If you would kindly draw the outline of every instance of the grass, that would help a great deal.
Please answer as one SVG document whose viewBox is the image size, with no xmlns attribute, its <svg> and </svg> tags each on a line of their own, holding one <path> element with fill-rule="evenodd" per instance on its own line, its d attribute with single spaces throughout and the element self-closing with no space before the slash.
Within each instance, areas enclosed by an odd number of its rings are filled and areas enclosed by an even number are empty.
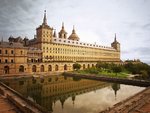
<svg viewBox="0 0 150 113">
<path fill-rule="evenodd" d="M 74 73 L 85 74 L 95 74 L 99 76 L 103 76 L 102 75 L 104 76 L 111 77 L 123 78 L 127 78 L 128 76 L 128 72 L 127 71 L 123 71 L 119 73 L 117 73 L 117 74 L 111 71 L 111 72 L 106 71 L 108 70 L 101 70 L 94 68 L 96 69 L 90 69 L 82 70 L 74 71 Z M 91 70 L 92 70 L 92 71 L 91 72 Z"/>
<path fill-rule="evenodd" d="M 113 72 L 102 71 L 97 74 L 99 75 L 104 75 L 109 77 L 113 77 L 126 78 L 128 75 L 128 73 L 124 72 L 117 73 L 117 74 Z"/>
</svg>

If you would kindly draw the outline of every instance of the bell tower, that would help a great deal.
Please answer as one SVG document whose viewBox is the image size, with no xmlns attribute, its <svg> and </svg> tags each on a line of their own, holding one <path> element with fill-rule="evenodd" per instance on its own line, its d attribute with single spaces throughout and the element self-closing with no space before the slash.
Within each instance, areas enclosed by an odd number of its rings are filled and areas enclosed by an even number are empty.
<svg viewBox="0 0 150 113">
<path fill-rule="evenodd" d="M 116 32 L 115 35 L 114 42 L 112 43 L 111 44 L 112 47 L 118 51 L 120 51 L 120 43 L 117 41 L 116 36 Z"/>
<path fill-rule="evenodd" d="M 47 23 L 46 10 L 44 12 L 43 23 L 36 29 L 37 43 L 50 43 L 52 41 L 53 33 L 53 28 L 50 27 L 50 25 L 49 27 Z"/>
</svg>

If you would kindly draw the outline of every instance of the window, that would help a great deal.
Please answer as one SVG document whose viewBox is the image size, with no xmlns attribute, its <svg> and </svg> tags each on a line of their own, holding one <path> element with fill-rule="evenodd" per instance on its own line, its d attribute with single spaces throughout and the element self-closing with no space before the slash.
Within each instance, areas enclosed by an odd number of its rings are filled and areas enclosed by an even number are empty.
<svg viewBox="0 0 150 113">
<path fill-rule="evenodd" d="M 19 70 L 19 72 L 24 72 L 24 66 L 22 65 L 20 65 Z"/>
<path fill-rule="evenodd" d="M 1 60 L 0 58 L 0 62 L 1 64 Z"/>
<path fill-rule="evenodd" d="M 51 82 L 52 80 L 52 78 L 50 78 L 49 77 L 48 82 Z"/>
<path fill-rule="evenodd" d="M 23 51 L 21 51 L 21 56 L 23 53 Z"/>
<path fill-rule="evenodd" d="M 33 65 L 32 68 L 32 72 L 36 72 L 36 65 Z"/>
<path fill-rule="evenodd" d="M 5 50 L 5 54 L 8 54 L 8 52 L 9 51 Z"/>
<path fill-rule="evenodd" d="M 14 63 L 14 61 L 15 60 L 11 59 L 11 63 Z"/>
<path fill-rule="evenodd" d="M 5 59 L 5 63 L 9 62 L 7 61 L 9 60 Z"/>
<path fill-rule="evenodd" d="M 0 50 L 0 54 L 2 54 L 2 50 Z"/>
<path fill-rule="evenodd" d="M 14 52 L 15 51 L 11 50 L 11 54 L 14 54 Z"/>
</svg>

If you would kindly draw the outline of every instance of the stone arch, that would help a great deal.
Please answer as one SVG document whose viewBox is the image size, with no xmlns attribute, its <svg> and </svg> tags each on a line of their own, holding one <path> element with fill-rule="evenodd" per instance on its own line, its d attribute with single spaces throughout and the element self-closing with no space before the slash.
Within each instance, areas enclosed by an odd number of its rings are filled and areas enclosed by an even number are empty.
<svg viewBox="0 0 150 113">
<path fill-rule="evenodd" d="M 90 64 L 89 63 L 87 67 L 90 68 Z"/>
<path fill-rule="evenodd" d="M 21 65 L 19 67 L 19 72 L 24 72 L 24 67 L 25 66 Z"/>
<path fill-rule="evenodd" d="M 55 71 L 58 71 L 59 69 L 58 65 L 56 63 L 55 67 Z"/>
<path fill-rule="evenodd" d="M 64 66 L 64 70 L 68 70 L 66 69 L 68 68 L 66 64 Z"/>
<path fill-rule="evenodd" d="M 44 65 L 41 65 L 40 69 L 42 73 L 43 71 L 44 73 Z"/>
<path fill-rule="evenodd" d="M 83 69 L 85 69 L 85 64 L 83 64 Z"/>
<path fill-rule="evenodd" d="M 92 64 L 92 67 L 94 67 L 94 64 Z"/>
<path fill-rule="evenodd" d="M 48 71 L 52 71 L 52 66 L 50 65 L 48 65 Z"/>
<path fill-rule="evenodd" d="M 4 74 L 9 74 L 9 66 L 4 66 Z"/>
<path fill-rule="evenodd" d="M 37 68 L 36 70 L 36 65 L 33 65 L 32 68 L 32 72 L 36 72 Z"/>
</svg>

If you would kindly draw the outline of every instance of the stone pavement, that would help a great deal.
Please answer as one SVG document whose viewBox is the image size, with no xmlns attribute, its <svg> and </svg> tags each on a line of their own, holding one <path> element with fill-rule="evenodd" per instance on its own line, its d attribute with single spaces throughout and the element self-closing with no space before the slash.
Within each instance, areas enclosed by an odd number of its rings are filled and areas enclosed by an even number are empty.
<svg viewBox="0 0 150 113">
<path fill-rule="evenodd" d="M 0 113 L 21 113 L 17 108 L 4 97 L 1 95 L 0 96 Z"/>
</svg>

